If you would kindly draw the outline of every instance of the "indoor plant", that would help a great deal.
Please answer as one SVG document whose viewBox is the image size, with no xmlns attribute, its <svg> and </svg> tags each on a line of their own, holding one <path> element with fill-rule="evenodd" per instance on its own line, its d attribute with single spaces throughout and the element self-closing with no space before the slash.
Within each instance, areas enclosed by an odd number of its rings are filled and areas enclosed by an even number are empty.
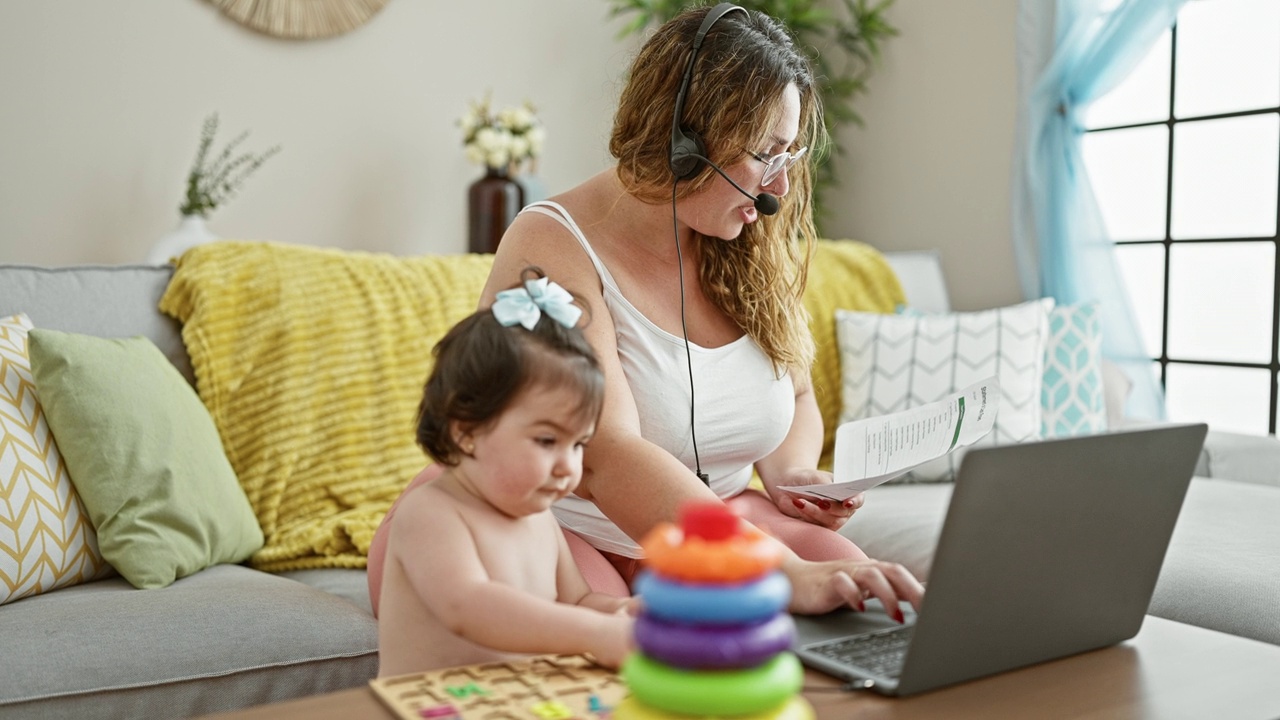
<svg viewBox="0 0 1280 720">
<path fill-rule="evenodd" d="M 147 261 L 157 264 L 166 262 L 193 246 L 217 239 L 204 223 L 212 211 L 230 199 L 249 176 L 269 158 L 281 150 L 278 144 L 259 154 L 247 152 L 235 155 L 236 148 L 248 137 L 248 131 L 243 132 L 228 144 L 210 160 L 210 153 L 218 128 L 218 116 L 215 112 L 204 120 L 195 160 L 188 174 L 184 198 L 179 208 L 182 219 L 177 229 L 162 238 L 151 250 Z"/>
<path fill-rule="evenodd" d="M 467 111 L 457 122 L 463 132 L 463 144 L 468 159 L 485 167 L 486 173 L 468 187 L 468 247 L 471 252 L 494 253 L 503 234 L 525 203 L 539 198 L 529 197 L 528 186 L 517 181 L 516 176 L 527 168 L 528 176 L 532 174 L 537 159 L 541 154 L 546 133 L 530 101 L 496 112 L 492 111 L 488 95 L 481 101 L 471 103 Z"/>
</svg>

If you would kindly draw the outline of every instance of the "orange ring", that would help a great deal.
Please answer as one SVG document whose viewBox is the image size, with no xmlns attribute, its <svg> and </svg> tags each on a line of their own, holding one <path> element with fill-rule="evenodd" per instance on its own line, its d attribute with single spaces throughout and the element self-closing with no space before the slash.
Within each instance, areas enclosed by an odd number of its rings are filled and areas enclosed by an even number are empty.
<svg viewBox="0 0 1280 720">
<path fill-rule="evenodd" d="M 670 523 L 662 523 L 651 530 L 641 542 L 647 565 L 656 573 L 669 579 L 699 583 L 737 583 L 756 579 L 779 567 L 782 561 L 781 549 L 770 538 L 757 528 L 746 526 L 733 537 L 723 540 L 709 541 L 699 537 L 687 537 L 680 528 Z"/>
</svg>

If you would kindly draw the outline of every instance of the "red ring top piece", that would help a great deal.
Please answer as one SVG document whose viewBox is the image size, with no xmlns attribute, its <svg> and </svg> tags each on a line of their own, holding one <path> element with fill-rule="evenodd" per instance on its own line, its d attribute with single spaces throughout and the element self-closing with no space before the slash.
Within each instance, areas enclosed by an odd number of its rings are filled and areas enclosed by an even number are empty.
<svg viewBox="0 0 1280 720">
<path fill-rule="evenodd" d="M 744 523 L 722 503 L 692 503 L 681 510 L 681 528 L 666 522 L 657 526 L 641 541 L 647 564 L 655 573 L 668 579 L 688 582 L 716 584 L 735 584 L 757 579 L 779 567 L 782 561 L 782 552 L 778 545 L 760 530 Z"/>
</svg>

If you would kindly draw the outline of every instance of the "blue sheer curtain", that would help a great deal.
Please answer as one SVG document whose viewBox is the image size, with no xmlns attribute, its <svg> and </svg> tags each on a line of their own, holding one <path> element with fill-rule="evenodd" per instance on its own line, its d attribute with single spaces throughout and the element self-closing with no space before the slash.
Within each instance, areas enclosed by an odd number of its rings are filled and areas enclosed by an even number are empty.
<svg viewBox="0 0 1280 720">
<path fill-rule="evenodd" d="M 1013 171 L 1013 237 L 1021 287 L 1027 298 L 1051 296 L 1061 305 L 1098 300 L 1103 334 L 1103 354 L 1122 368 L 1134 385 L 1125 410 L 1132 417 L 1163 419 L 1164 397 L 1146 351 L 1086 169 L 1082 155 L 1083 115 L 1089 104 L 1116 86 L 1145 57 L 1155 42 L 1173 23 L 1184 0 L 1020 0 L 1017 31 L 1019 84 L 1018 124 Z"/>
</svg>

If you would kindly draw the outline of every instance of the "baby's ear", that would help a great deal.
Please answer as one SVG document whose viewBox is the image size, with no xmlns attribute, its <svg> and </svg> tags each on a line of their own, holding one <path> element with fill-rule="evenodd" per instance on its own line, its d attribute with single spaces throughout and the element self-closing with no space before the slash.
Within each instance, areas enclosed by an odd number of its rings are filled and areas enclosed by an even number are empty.
<svg viewBox="0 0 1280 720">
<path fill-rule="evenodd" d="M 474 451 L 473 425 L 454 420 L 449 422 L 449 436 L 453 443 L 464 455 L 471 456 Z"/>
</svg>

